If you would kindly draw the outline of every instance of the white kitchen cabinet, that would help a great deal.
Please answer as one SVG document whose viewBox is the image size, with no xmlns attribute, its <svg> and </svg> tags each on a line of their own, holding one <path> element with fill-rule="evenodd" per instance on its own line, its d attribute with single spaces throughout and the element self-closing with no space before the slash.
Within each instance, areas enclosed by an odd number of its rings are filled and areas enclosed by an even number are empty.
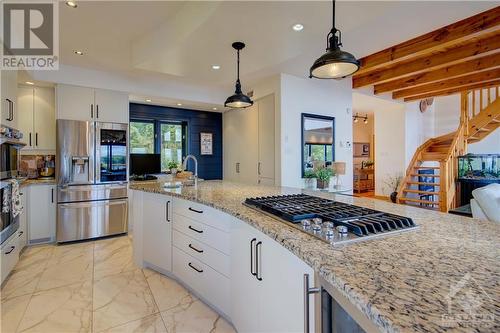
<svg viewBox="0 0 500 333">
<path fill-rule="evenodd" d="M 150 193 L 143 193 L 143 217 L 142 221 L 143 225 L 143 259 L 147 266 L 150 265 L 165 272 L 170 272 L 172 268 L 172 196 Z"/>
<path fill-rule="evenodd" d="M 1 265 L 1 284 L 12 270 L 17 263 L 19 258 L 20 249 L 18 243 L 18 238 L 17 234 L 14 234 L 10 237 L 9 237 L 1 247 L 0 265 Z"/>
<path fill-rule="evenodd" d="M 275 130 L 274 95 L 270 95 L 263 98 L 258 101 L 258 154 L 259 162 L 258 167 L 259 183 L 266 185 L 274 185 L 275 173 Z"/>
<path fill-rule="evenodd" d="M 60 85 L 56 86 L 57 104 L 57 119 L 64 119 L 88 121 L 96 121 L 122 123 L 128 123 L 129 115 L 129 102 L 127 93 L 119 92 L 108 90 L 66 85 Z"/>
<path fill-rule="evenodd" d="M 274 171 L 275 167 L 275 126 L 274 95 L 269 95 L 254 102 L 253 106 L 243 109 L 237 109 L 224 113 L 223 117 L 224 159 L 224 179 L 243 183 L 254 184 L 264 183 L 270 185 L 274 185 L 275 179 Z"/>
<path fill-rule="evenodd" d="M 30 244 L 47 243 L 55 241 L 56 219 L 56 185 L 40 184 L 34 184 L 29 186 L 28 187 L 27 213 L 28 215 L 28 238 Z"/>
<path fill-rule="evenodd" d="M 233 323 L 239 332 L 303 332 L 304 317 L 303 274 L 309 274 L 312 280 L 314 276 L 312 269 L 282 246 L 272 239 L 241 221 L 236 221 L 232 236 L 231 274 L 232 280 L 232 311 L 231 316 Z M 311 300 L 310 315 L 314 319 L 313 303 Z"/>
<path fill-rule="evenodd" d="M 20 252 L 27 244 L 28 235 L 28 231 L 27 208 L 28 210 L 27 204 L 28 198 L 27 200 L 28 192 L 25 187 L 20 188 L 21 204 L 23 209 L 19 216 L 19 228 L 17 232 L 18 236 L 18 243 Z"/>
<path fill-rule="evenodd" d="M 129 117 L 129 102 L 128 95 L 124 93 L 108 90 L 99 89 L 95 89 L 95 120 L 105 122 L 128 123 Z"/>
<path fill-rule="evenodd" d="M 9 127 L 16 129 L 18 128 L 18 124 L 17 103 L 17 81 L 18 71 L 8 70 L 2 70 L 1 75 L 1 116 L 0 123 Z"/>
<path fill-rule="evenodd" d="M 55 97 L 53 88 L 24 86 L 18 86 L 18 98 L 19 128 L 24 135 L 22 140 L 27 145 L 23 148 L 23 152 L 30 153 L 38 153 L 51 154 L 55 153 L 56 147 L 56 131 L 55 108 Z"/>
</svg>

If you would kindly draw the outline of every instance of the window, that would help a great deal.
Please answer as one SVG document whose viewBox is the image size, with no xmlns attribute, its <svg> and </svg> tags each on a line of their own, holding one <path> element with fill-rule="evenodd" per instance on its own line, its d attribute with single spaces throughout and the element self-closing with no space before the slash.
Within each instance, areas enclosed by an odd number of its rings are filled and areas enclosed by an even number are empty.
<svg viewBox="0 0 500 333">
<path fill-rule="evenodd" d="M 161 154 L 161 170 L 164 171 L 168 170 L 168 163 L 173 161 L 180 165 L 186 155 L 187 147 L 186 133 L 187 133 L 187 122 L 168 122 L 160 120 L 131 120 L 130 125 L 130 152 L 138 154 Z"/>
<path fill-rule="evenodd" d="M 150 122 L 130 121 L 130 153 L 149 154 L 153 154 L 155 151 L 154 128 L 154 122 Z"/>
<path fill-rule="evenodd" d="M 183 150 L 184 143 L 183 132 L 183 126 L 179 124 L 161 123 L 161 161 L 162 171 L 167 170 L 169 162 L 176 162 L 179 166 L 182 162 Z"/>
</svg>

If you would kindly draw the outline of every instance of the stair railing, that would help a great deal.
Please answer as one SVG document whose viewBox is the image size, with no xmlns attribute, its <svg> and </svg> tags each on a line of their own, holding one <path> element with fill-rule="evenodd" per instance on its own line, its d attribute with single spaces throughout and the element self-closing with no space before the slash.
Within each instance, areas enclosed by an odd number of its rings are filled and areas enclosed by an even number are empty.
<svg viewBox="0 0 500 333">
<path fill-rule="evenodd" d="M 466 137 L 473 137 L 484 124 L 488 122 L 490 117 L 485 110 L 492 104 L 496 102 L 498 104 L 500 100 L 498 99 L 500 87 L 496 85 L 496 87 L 483 88 L 466 91 L 461 94 L 461 123 L 463 120 L 466 124 Z"/>
</svg>

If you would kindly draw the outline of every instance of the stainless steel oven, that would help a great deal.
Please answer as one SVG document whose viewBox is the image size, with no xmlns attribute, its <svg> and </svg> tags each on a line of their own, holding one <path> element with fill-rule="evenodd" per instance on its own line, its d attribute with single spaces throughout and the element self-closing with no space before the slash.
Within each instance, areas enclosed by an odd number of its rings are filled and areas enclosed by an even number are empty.
<svg viewBox="0 0 500 333">
<path fill-rule="evenodd" d="M 0 240 L 0 244 L 2 244 L 13 234 L 18 230 L 19 226 L 19 215 L 14 218 L 13 215 L 13 206 L 11 198 L 12 188 L 12 184 L 7 181 L 0 181 L 0 215 L 1 221 Z"/>
<path fill-rule="evenodd" d="M 19 168 L 20 150 L 24 145 L 20 140 L 22 138 L 22 134 L 18 131 L 7 127 L 0 127 L 0 178 L 1 180 L 17 177 Z"/>
</svg>

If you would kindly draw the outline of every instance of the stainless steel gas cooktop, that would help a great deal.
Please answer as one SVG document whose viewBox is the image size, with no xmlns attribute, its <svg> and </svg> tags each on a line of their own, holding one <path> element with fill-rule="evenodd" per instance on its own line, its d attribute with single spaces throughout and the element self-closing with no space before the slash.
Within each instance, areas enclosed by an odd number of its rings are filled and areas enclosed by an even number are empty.
<svg viewBox="0 0 500 333">
<path fill-rule="evenodd" d="M 419 227 L 410 218 L 392 214 L 321 198 L 303 194 L 286 195 L 251 198 L 247 198 L 244 203 L 245 205 L 276 218 L 281 221 L 331 244 L 335 245 L 381 237 L 413 230 Z"/>
</svg>

